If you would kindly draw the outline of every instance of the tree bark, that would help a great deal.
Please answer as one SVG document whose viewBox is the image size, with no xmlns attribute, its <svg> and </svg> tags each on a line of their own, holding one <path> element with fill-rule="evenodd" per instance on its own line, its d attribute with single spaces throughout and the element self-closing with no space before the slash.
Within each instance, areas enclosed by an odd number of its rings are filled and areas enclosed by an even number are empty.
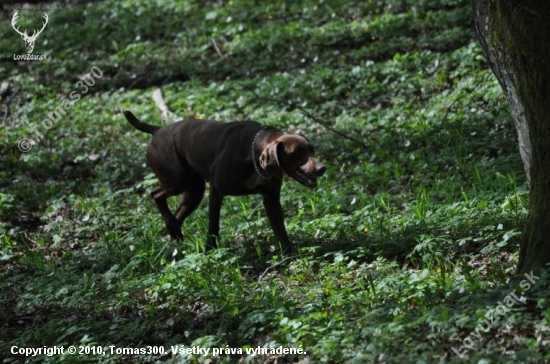
<svg viewBox="0 0 550 364">
<path fill-rule="evenodd" d="M 546 0 L 472 0 L 475 12 L 475 22 L 480 43 L 492 69 L 498 80 L 510 105 L 518 134 L 520 152 L 530 186 L 529 215 L 522 238 L 518 268 L 518 273 L 528 272 L 537 267 L 542 267 L 550 262 L 550 2 Z"/>
</svg>

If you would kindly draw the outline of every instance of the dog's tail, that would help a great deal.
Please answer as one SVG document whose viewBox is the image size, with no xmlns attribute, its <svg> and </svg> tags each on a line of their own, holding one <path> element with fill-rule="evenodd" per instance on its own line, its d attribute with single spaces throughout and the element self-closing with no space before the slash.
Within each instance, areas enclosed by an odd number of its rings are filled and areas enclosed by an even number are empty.
<svg viewBox="0 0 550 364">
<path fill-rule="evenodd" d="M 155 132 L 162 128 L 161 127 L 145 123 L 141 121 L 134 116 L 134 114 L 127 110 L 127 111 L 122 112 L 130 124 L 137 129 L 143 132 L 145 132 L 151 134 L 155 134 Z"/>
</svg>

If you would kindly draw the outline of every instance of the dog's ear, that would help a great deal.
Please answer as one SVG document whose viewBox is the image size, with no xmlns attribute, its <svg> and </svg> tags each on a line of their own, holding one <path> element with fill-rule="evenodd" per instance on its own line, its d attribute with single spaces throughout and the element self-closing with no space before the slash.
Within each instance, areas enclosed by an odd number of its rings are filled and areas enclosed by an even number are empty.
<svg viewBox="0 0 550 364">
<path fill-rule="evenodd" d="M 264 149 L 259 157 L 260 165 L 268 174 L 275 175 L 277 171 L 281 169 L 279 162 L 278 154 L 279 150 L 282 146 L 282 142 L 276 140 L 269 143 Z"/>
</svg>

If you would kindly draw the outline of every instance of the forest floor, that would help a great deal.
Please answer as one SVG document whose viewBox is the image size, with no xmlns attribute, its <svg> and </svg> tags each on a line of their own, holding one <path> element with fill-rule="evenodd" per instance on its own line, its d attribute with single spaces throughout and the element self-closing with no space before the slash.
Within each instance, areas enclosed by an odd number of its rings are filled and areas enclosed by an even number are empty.
<svg viewBox="0 0 550 364">
<path fill-rule="evenodd" d="M 83 1 L 48 10 L 48 24 L 37 40 L 32 54 L 47 54 L 46 61 L 13 60 L 14 55 L 26 54 L 22 38 L 9 26 L 15 10 L 1 10 L 0 45 L 4 62 L 0 63 L 0 356 L 7 362 L 72 362 L 277 363 L 288 362 L 365 363 L 535 363 L 550 362 L 549 340 L 550 310 L 547 275 L 515 276 L 520 236 L 527 214 L 528 192 L 509 108 L 475 40 L 469 0 L 408 1 L 185 1 Z M 162 220 L 149 194 L 158 182 L 145 164 L 145 149 L 150 137 L 131 128 L 120 112 L 128 109 L 147 123 L 163 124 L 152 97 L 154 88 L 161 88 L 170 107 L 181 117 L 227 121 L 253 119 L 286 131 L 306 133 L 328 171 L 311 190 L 287 178 L 281 196 L 289 234 L 299 251 L 291 256 L 281 255 L 258 196 L 226 198 L 222 210 L 220 248 L 204 253 L 207 228 L 207 198 L 184 225 L 184 242 L 173 242 L 164 234 Z M 20 10 L 20 30 L 37 28 L 44 19 L 42 10 Z M 20 348 L 48 348 L 64 346 L 63 355 L 24 357 Z M 123 352 L 117 348 L 141 348 L 144 352 Z M 72 344 L 79 352 L 67 353 Z"/>
</svg>

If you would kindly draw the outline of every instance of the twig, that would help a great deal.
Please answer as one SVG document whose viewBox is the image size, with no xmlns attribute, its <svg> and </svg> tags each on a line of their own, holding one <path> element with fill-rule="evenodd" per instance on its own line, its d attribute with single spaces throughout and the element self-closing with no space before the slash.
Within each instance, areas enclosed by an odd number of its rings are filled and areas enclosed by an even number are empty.
<svg viewBox="0 0 550 364">
<path fill-rule="evenodd" d="M 368 149 L 368 145 L 359 140 L 352 137 L 336 129 L 329 125 L 329 123 L 312 114 L 307 110 L 291 101 L 289 101 L 285 104 L 283 101 L 259 96 L 252 88 L 246 88 L 259 100 L 274 103 L 284 106 L 291 109 L 295 109 L 301 112 L 305 116 L 309 118 L 321 126 L 345 139 L 349 140 L 360 145 L 363 149 Z"/>
<path fill-rule="evenodd" d="M 440 122 L 440 126 L 439 124 L 440 133 L 442 131 L 443 125 L 447 118 L 450 112 L 455 104 L 462 99 L 462 97 L 458 97 L 454 99 L 452 103 L 448 106 L 444 115 Z"/>
<path fill-rule="evenodd" d="M 218 55 L 223 58 L 224 57 L 219 48 L 217 45 L 217 44 L 214 38 L 211 38 L 211 40 Z"/>
<path fill-rule="evenodd" d="M 279 266 L 283 263 L 291 259 L 293 259 L 297 257 L 298 256 L 291 256 L 283 259 L 279 262 L 265 269 L 258 279 L 257 283 L 259 283 L 263 278 L 270 270 Z"/>
<path fill-rule="evenodd" d="M 454 107 L 457 102 L 461 101 L 466 97 L 466 93 L 462 93 L 454 99 L 448 107 L 439 124 L 439 132 L 441 133 L 443 129 L 444 124 L 446 121 L 450 113 Z M 460 176 L 470 187 L 474 186 L 468 177 L 459 167 L 460 166 L 455 166 L 455 169 Z M 439 156 L 436 158 L 446 163 L 452 163 L 446 158 Z M 487 76 L 483 76 L 485 77 L 479 82 L 481 84 L 482 80 L 483 82 Z"/>
<path fill-rule="evenodd" d="M 162 115 L 162 119 L 167 123 L 172 122 L 178 119 L 178 116 L 170 110 L 163 97 L 163 96 L 162 92 L 160 88 L 158 88 L 153 91 L 153 99 L 160 110 Z"/>
<path fill-rule="evenodd" d="M 3 107 L 4 113 L 1 123 L 0 121 L 0 127 L 3 127 L 5 122 L 7 118 L 8 112 L 8 106 L 4 104 L 1 104 L 2 109 Z"/>
<path fill-rule="evenodd" d="M 462 94 L 455 98 L 451 104 L 446 108 L 446 111 L 439 124 L 439 127 L 441 133 L 444 124 L 455 104 L 465 98 L 465 94 Z"/>
<path fill-rule="evenodd" d="M 301 112 L 307 117 L 308 117 L 328 130 L 346 139 L 356 143 L 360 145 L 364 150 L 368 149 L 368 145 L 364 143 L 359 140 L 347 135 L 331 126 L 325 121 L 317 117 L 301 107 L 302 106 L 296 106 L 295 104 L 295 108 Z"/>
<path fill-rule="evenodd" d="M 4 113 L 2 121 L 0 124 L 2 126 L 3 126 L 8 116 L 9 109 L 9 105 L 13 99 L 19 92 L 21 89 L 19 86 L 2 104 L 3 110 L 4 108 Z"/>
<path fill-rule="evenodd" d="M 16 95 L 18 94 L 21 89 L 21 87 L 18 87 L 6 100 L 4 103 L 6 106 L 9 105 L 9 104 Z"/>
<path fill-rule="evenodd" d="M 467 97 L 469 95 L 465 93 L 462 93 L 454 99 L 451 103 L 447 108 L 445 113 L 439 124 L 440 132 L 441 132 L 444 123 L 448 117 L 451 111 L 457 102 L 461 101 Z M 479 82 L 476 86 L 476 87 L 485 82 L 486 80 L 489 76 L 485 75 Z"/>
</svg>

